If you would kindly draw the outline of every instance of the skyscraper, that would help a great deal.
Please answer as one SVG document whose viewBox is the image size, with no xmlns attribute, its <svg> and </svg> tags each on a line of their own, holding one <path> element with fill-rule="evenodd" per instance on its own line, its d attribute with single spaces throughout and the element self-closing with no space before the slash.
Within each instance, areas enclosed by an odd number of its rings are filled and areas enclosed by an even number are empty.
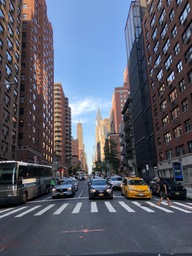
<svg viewBox="0 0 192 256">
<path fill-rule="evenodd" d="M 3 0 L 0 3 L 0 160 L 17 160 L 18 134 L 19 110 L 20 84 L 20 73 L 21 51 L 22 11 L 22 0 L 9 1 Z"/>
<path fill-rule="evenodd" d="M 83 140 L 83 130 L 82 125 L 79 121 L 79 123 L 77 123 L 77 137 L 79 144 L 79 159 L 80 159 L 83 170 L 87 171 L 87 161 L 84 147 Z"/>
<path fill-rule="evenodd" d="M 54 128 L 54 115 L 53 111 L 54 89 L 54 78 L 53 41 L 53 33 L 51 24 L 48 19 L 47 14 L 46 0 L 24 0 L 23 3 L 22 44 L 21 79 L 20 102 L 19 132 L 18 151 L 18 159 L 30 162 L 47 163 L 52 163 L 52 161 L 54 142 L 53 134 Z"/>
</svg>

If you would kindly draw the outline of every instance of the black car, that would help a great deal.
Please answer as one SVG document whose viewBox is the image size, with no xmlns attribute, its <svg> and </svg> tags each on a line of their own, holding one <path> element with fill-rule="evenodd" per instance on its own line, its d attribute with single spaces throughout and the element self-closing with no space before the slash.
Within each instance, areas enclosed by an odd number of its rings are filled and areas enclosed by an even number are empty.
<svg viewBox="0 0 192 256">
<path fill-rule="evenodd" d="M 184 199 L 185 200 L 187 195 L 187 191 L 185 187 L 180 183 L 173 180 L 169 178 L 163 178 L 163 180 L 165 180 L 168 185 L 169 189 L 168 190 L 168 196 L 172 198 Z M 152 179 L 150 183 L 150 189 L 153 195 L 156 195 L 161 196 L 157 193 L 158 187 L 157 181 L 158 177 L 156 177 Z"/>
<path fill-rule="evenodd" d="M 107 181 L 109 180 L 103 179 L 93 179 L 89 182 L 88 183 L 88 187 L 89 199 L 96 198 L 108 198 L 112 199 L 113 197 L 113 191 L 112 184 Z"/>
</svg>

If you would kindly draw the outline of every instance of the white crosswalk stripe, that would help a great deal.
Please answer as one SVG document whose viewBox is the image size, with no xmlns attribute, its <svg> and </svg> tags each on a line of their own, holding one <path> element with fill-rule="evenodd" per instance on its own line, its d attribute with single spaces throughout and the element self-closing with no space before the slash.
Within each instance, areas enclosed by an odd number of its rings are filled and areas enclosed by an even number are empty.
<svg viewBox="0 0 192 256">
<path fill-rule="evenodd" d="M 140 208 L 146 211 L 152 213 L 156 211 L 150 210 L 152 209 L 145 207 L 147 206 L 143 206 L 139 203 L 137 202 L 133 202 L 133 201 L 131 202 Z"/>
<path fill-rule="evenodd" d="M 90 213 L 98 213 L 102 210 L 104 205 L 109 213 L 116 213 L 121 209 L 117 206 L 120 205 L 122 209 L 129 213 L 135 213 L 139 211 L 144 211 L 150 213 L 154 213 L 158 211 L 162 211 L 166 213 L 176 213 L 174 212 L 192 213 L 192 204 L 188 202 L 182 202 L 184 201 L 179 202 L 173 201 L 171 206 L 167 206 L 167 202 L 162 202 L 160 206 L 153 201 L 129 201 L 131 200 L 124 201 L 115 201 L 107 201 L 99 202 L 95 201 L 90 203 Z M 58 216 L 64 212 L 67 212 L 71 214 L 79 214 L 83 206 L 83 202 L 79 202 L 74 204 L 74 202 L 68 202 L 61 205 L 57 206 L 57 204 L 50 204 L 45 206 L 45 207 L 41 204 L 39 204 L 30 208 L 30 204 L 25 205 L 27 206 L 16 208 L 9 208 L 0 210 L 0 219 L 11 216 L 18 218 L 24 217 L 26 215 L 34 212 L 34 216 L 41 216 L 47 212 L 48 212 L 52 215 Z M 69 207 L 70 204 L 74 207 L 71 211 Z M 35 212 L 39 207 L 39 211 L 35 213 Z M 54 209 L 54 212 L 49 210 Z"/>
<path fill-rule="evenodd" d="M 78 202 L 72 212 L 72 214 L 76 214 L 79 213 L 82 205 L 82 202 L 79 202 L 79 204 Z"/>
<path fill-rule="evenodd" d="M 21 217 L 29 213 L 30 212 L 31 212 L 35 210 L 40 207 L 41 207 L 41 205 L 37 205 L 39 206 L 36 206 L 22 213 L 15 216 L 16 218 Z"/>
<path fill-rule="evenodd" d="M 162 207 L 151 202 L 147 202 L 146 200 L 146 203 L 153 207 L 157 208 L 168 213 L 172 213 L 174 212 L 170 210 Z"/>
<path fill-rule="evenodd" d="M 91 202 L 91 213 L 95 213 L 99 211 L 98 210 L 96 202 Z"/>
<path fill-rule="evenodd" d="M 62 205 L 58 210 L 53 213 L 53 215 L 59 215 L 69 204 L 70 203 L 66 203 Z"/>
<path fill-rule="evenodd" d="M 133 209 L 123 202 L 120 201 L 119 204 L 125 209 L 129 212 L 135 212 Z"/>
<path fill-rule="evenodd" d="M 51 204 L 45 208 L 34 215 L 35 216 L 40 216 L 41 215 L 47 211 L 55 205 L 56 204 Z"/>
<path fill-rule="evenodd" d="M 107 208 L 109 211 L 110 212 L 116 212 L 116 211 L 113 206 L 112 206 L 110 202 L 105 202 L 105 204 Z"/>
</svg>

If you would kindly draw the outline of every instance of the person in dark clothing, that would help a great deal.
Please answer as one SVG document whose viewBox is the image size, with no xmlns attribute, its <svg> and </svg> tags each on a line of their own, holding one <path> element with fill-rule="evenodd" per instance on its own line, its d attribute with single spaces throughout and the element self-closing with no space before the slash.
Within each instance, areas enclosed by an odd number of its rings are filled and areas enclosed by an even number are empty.
<svg viewBox="0 0 192 256">
<path fill-rule="evenodd" d="M 157 203 L 159 206 L 164 198 L 167 200 L 169 206 L 171 206 L 171 202 L 167 194 L 168 194 L 166 182 L 161 178 L 158 178 L 157 180 L 158 188 L 157 193 L 161 194 L 160 195 L 160 199 Z"/>
</svg>

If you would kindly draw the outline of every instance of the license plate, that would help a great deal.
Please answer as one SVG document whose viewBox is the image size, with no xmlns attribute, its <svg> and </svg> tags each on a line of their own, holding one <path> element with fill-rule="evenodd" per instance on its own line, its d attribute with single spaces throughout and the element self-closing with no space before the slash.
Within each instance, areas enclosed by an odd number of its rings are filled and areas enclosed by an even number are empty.
<svg viewBox="0 0 192 256">
<path fill-rule="evenodd" d="M 62 191 L 60 194 L 61 196 L 65 194 L 63 193 Z"/>
<path fill-rule="evenodd" d="M 180 195 L 180 193 L 179 192 L 175 192 L 176 195 Z"/>
<path fill-rule="evenodd" d="M 100 192 L 99 196 L 103 196 L 105 194 L 101 193 Z"/>
<path fill-rule="evenodd" d="M 143 196 L 144 194 L 143 193 L 139 193 L 139 196 Z"/>
</svg>

